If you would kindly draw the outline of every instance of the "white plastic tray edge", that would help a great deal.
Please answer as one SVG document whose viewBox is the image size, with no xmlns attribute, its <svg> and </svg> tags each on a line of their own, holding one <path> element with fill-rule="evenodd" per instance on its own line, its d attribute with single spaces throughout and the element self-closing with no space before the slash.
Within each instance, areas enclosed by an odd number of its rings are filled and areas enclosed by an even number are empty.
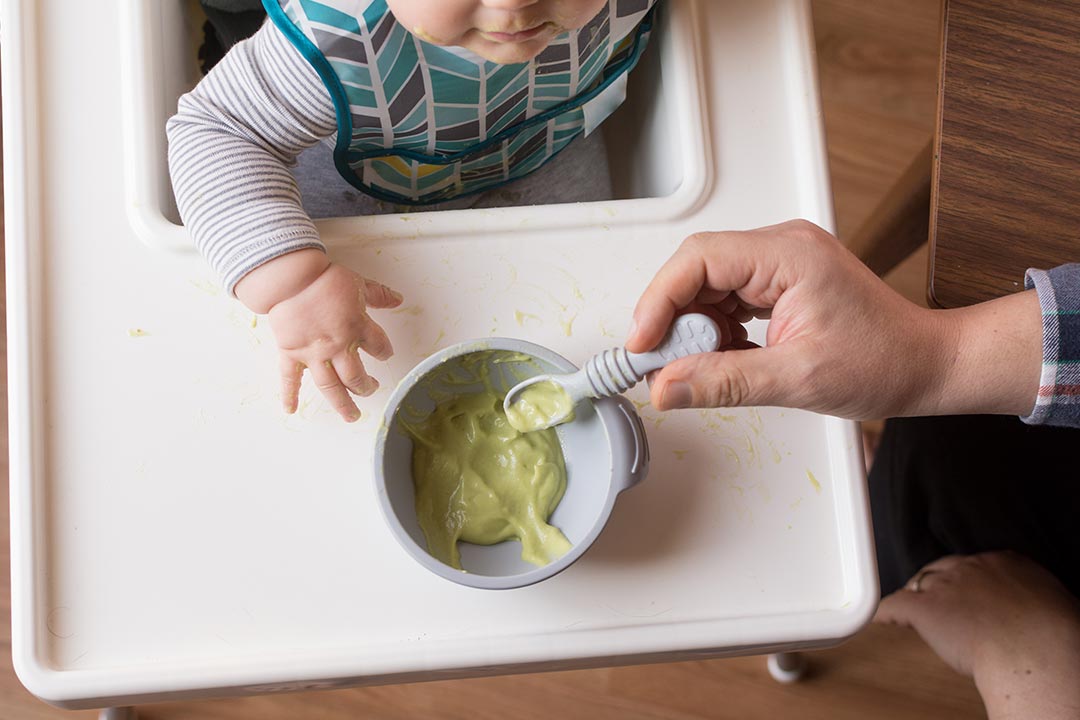
<svg viewBox="0 0 1080 720">
<path fill-rule="evenodd" d="M 302 652 L 285 661 L 270 662 L 254 657 L 247 663 L 232 662 L 210 668 L 203 664 L 170 664 L 165 672 L 118 679 L 116 669 L 64 671 L 38 664 L 19 678 L 35 696 L 58 707 L 77 709 L 144 702 L 262 694 L 315 689 L 325 689 L 449 679 L 503 674 L 570 670 L 603 666 L 669 662 L 765 653 L 775 650 L 817 649 L 836 645 L 853 634 L 870 619 L 853 605 L 838 611 L 823 611 L 772 618 L 773 626 L 764 634 L 758 625 L 738 632 L 739 618 L 707 623 L 688 623 L 670 636 L 645 640 L 645 635 L 627 634 L 620 639 L 627 651 L 599 656 L 587 653 L 601 642 L 610 644 L 610 636 L 603 630 L 560 635 L 559 651 L 574 655 L 568 659 L 551 662 L 551 642 L 541 637 L 520 639 L 511 652 L 503 654 L 495 665 L 482 653 L 451 641 L 427 647 L 421 658 L 403 653 L 394 661 L 380 660 L 378 667 L 359 664 L 347 648 L 332 654 L 320 651 L 316 668 Z M 717 628 L 725 639 L 723 648 L 710 644 L 709 628 Z M 822 640 L 822 633 L 843 628 L 849 631 Z M 674 641 L 685 649 L 673 652 L 668 649 Z"/>
<path fill-rule="evenodd" d="M 836 494 L 834 501 L 841 516 L 854 518 L 852 532 L 841 535 L 840 548 L 841 562 L 845 569 L 844 575 L 846 583 L 841 616 L 836 618 L 834 637 L 841 640 L 852 636 L 870 621 L 876 611 L 880 596 L 867 485 L 864 481 L 851 483 L 845 486 L 846 492 Z M 830 463 L 835 471 L 842 466 L 842 471 L 850 477 L 865 479 L 865 465 L 860 426 L 857 422 L 829 416 L 826 421 L 828 435 L 840 437 L 830 443 Z M 867 542 L 861 545 L 851 542 L 854 537 L 866 538 Z M 841 454 L 841 448 L 851 448 L 855 451 Z"/>
<path fill-rule="evenodd" d="M 868 492 L 865 480 L 865 463 L 859 423 L 830 416 L 826 421 L 829 435 L 838 435 L 841 439 L 830 444 L 833 468 L 843 463 L 848 477 L 863 478 L 865 482 L 853 482 L 847 486 L 848 494 L 837 494 L 836 503 L 848 506 L 836 508 L 840 516 L 854 518 L 853 532 L 841 536 L 841 557 L 846 570 L 845 577 L 855 589 L 862 588 L 862 593 L 854 593 L 851 587 L 845 588 L 847 618 L 836 627 L 836 637 L 840 640 L 853 636 L 872 619 L 880 599 L 880 595 Z M 815 176 L 816 180 L 808 189 L 809 193 L 817 190 L 815 198 L 803 200 L 807 206 L 817 205 L 817 217 L 809 218 L 830 232 L 837 233 L 827 150 L 827 141 L 822 112 L 811 0 L 797 0 L 795 13 L 783 17 L 790 21 L 784 29 L 788 43 L 804 58 L 802 78 L 788 78 L 793 85 L 807 89 L 803 107 L 807 115 L 800 124 L 808 135 L 807 142 L 800 144 L 805 156 L 800 158 L 806 174 Z M 838 448 L 853 447 L 856 451 L 837 458 Z M 851 546 L 851 537 L 867 538 L 866 544 Z"/>
<path fill-rule="evenodd" d="M 825 129 L 822 111 L 811 5 L 810 0 L 799 0 L 795 5 L 797 11 L 784 18 L 792 20 L 784 29 L 788 43 L 796 47 L 803 58 L 803 77 L 788 80 L 807 89 L 804 107 L 807 114 L 800 125 L 810 137 L 800 147 L 805 149 L 805 157 L 801 158 L 805 172 L 812 168 L 816 181 L 807 191 L 818 189 L 815 199 L 803 201 L 809 206 L 816 205 L 818 216 L 811 219 L 832 233 L 836 233 L 835 209 L 833 205 Z M 845 588 L 847 617 L 836 628 L 836 638 L 842 640 L 852 636 L 869 623 L 877 609 L 880 596 L 868 492 L 865 481 L 848 484 L 848 494 L 836 496 L 836 503 L 845 503 L 847 507 L 838 509 L 842 516 L 854 518 L 853 532 L 842 536 L 841 555 L 846 569 L 845 576 L 860 593 L 853 593 L 851 587 Z M 859 423 L 830 416 L 826 421 L 829 435 L 840 435 L 841 441 L 831 443 L 833 467 L 843 463 L 849 477 L 865 479 L 865 464 Z M 836 458 L 838 448 L 853 447 L 856 451 Z M 867 538 L 866 544 L 851 546 L 851 537 Z"/>
<path fill-rule="evenodd" d="M 804 59 L 802 77 L 789 77 L 789 92 L 798 92 L 799 87 L 805 88 L 805 105 L 806 115 L 800 125 L 808 135 L 807 142 L 798 146 L 804 151 L 800 159 L 804 173 L 815 176 L 815 182 L 805 186 L 807 192 L 815 192 L 814 200 L 804 199 L 805 205 L 818 205 L 818 218 L 809 218 L 831 232 L 836 234 L 835 210 L 831 188 L 826 136 L 820 97 L 820 89 L 811 5 L 810 0 L 798 0 L 795 4 L 796 11 L 783 18 L 789 21 L 783 29 L 789 45 L 798 48 L 798 52 Z"/>
<path fill-rule="evenodd" d="M 35 17 L 16 2 L 0 3 L 0 26 L 5 30 L 0 48 L 5 95 L 22 99 L 22 103 L 7 102 L 3 104 L 4 173 L 7 178 L 24 178 L 22 183 L 9 181 L 4 184 L 6 256 L 7 331 L 10 338 L 30 338 L 29 343 L 9 342 L 7 351 L 8 381 L 9 484 L 12 597 L 12 656 L 15 673 L 28 689 L 47 690 L 55 674 L 39 654 L 37 603 L 42 587 L 34 572 L 36 553 L 44 551 L 41 526 L 31 468 L 40 467 L 45 457 L 33 439 L 41 436 L 33 424 L 38 422 L 31 411 L 39 390 L 32 363 L 33 331 L 30 314 L 39 304 L 34 296 L 31 248 L 33 239 L 40 238 L 39 187 L 38 164 L 29 160 L 37 156 L 39 144 L 36 122 L 38 99 L 32 65 L 24 59 L 36 57 Z M 15 241 L 11 238 L 27 238 L 27 242 Z"/>
</svg>

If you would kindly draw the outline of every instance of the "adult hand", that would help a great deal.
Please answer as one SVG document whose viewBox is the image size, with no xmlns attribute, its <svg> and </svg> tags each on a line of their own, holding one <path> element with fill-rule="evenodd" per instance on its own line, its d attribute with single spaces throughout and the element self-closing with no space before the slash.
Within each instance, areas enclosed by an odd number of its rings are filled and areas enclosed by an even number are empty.
<svg viewBox="0 0 1080 720">
<path fill-rule="evenodd" d="M 660 341 L 676 313 L 704 310 L 728 324 L 758 317 L 771 317 L 764 348 L 743 343 L 742 348 L 687 357 L 669 364 L 653 378 L 651 399 L 656 408 L 774 405 L 801 408 L 858 419 L 905 415 L 974 412 L 1026 413 L 1032 408 L 1038 385 L 1041 356 L 1041 323 L 1037 299 L 1032 291 L 958 311 L 931 311 L 909 302 L 888 287 L 826 231 L 806 221 L 795 221 L 743 232 L 699 233 L 688 238 L 657 274 L 638 302 L 627 350 L 644 353 Z"/>
<path fill-rule="evenodd" d="M 968 556 L 948 556 L 926 565 L 905 588 L 882 600 L 875 621 L 913 627 L 944 661 L 960 673 L 974 677 L 991 719 L 1011 717 L 1024 718 L 1080 718 L 1080 644 L 1080 604 L 1052 574 L 1033 562 L 1013 553 L 999 552 Z"/>
</svg>

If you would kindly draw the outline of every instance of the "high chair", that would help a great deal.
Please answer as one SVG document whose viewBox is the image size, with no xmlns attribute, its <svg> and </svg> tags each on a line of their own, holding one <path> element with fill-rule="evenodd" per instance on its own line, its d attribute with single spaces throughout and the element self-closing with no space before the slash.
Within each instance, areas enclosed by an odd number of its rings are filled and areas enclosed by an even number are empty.
<svg viewBox="0 0 1080 720">
<path fill-rule="evenodd" d="M 698 231 L 750 228 L 800 216 L 834 230 L 808 2 L 800 0 L 668 0 L 650 50 L 631 78 L 628 101 L 605 125 L 616 197 L 606 202 L 334 219 L 318 223 L 333 258 L 406 292 L 404 308 L 379 315 L 397 350 L 388 363 L 371 363 L 383 389 L 359 403 L 365 419 L 346 426 L 307 383 L 297 415 L 284 416 L 276 396 L 277 360 L 268 326 L 220 291 L 179 224 L 166 169 L 164 124 L 195 75 L 196 3 L 185 0 L 119 0 L 113 4 L 10 0 L 1 6 L 9 355 L 13 659 L 20 679 L 33 694 L 62 708 L 107 708 L 105 718 L 131 717 L 137 703 L 799 650 L 835 645 L 868 623 L 879 600 L 857 424 L 809 413 L 768 408 L 657 413 L 642 386 L 629 393 L 645 420 L 652 460 L 648 479 L 619 498 L 604 534 L 572 568 L 535 586 L 511 591 L 475 590 L 434 577 L 396 547 L 375 505 L 371 442 L 388 392 L 419 361 L 453 341 L 520 336 L 577 362 L 623 341 L 634 303 L 654 272 L 686 236 Z M 763 343 L 765 323 L 754 323 L 750 337 Z"/>
</svg>

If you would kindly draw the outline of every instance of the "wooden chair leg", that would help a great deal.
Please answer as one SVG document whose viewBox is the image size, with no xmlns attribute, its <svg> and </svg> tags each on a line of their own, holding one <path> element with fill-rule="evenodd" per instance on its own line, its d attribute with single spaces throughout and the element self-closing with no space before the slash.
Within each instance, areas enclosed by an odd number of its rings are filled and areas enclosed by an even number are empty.
<svg viewBox="0 0 1080 720">
<path fill-rule="evenodd" d="M 931 137 L 865 222 L 845 245 L 879 276 L 886 274 L 928 240 L 930 215 L 931 179 L 934 142 Z"/>
</svg>

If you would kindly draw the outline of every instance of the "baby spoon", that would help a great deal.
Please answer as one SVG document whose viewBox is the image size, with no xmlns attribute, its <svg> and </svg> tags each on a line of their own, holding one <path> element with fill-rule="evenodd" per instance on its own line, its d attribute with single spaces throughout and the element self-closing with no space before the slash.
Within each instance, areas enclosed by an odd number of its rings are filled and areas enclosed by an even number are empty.
<svg viewBox="0 0 1080 720">
<path fill-rule="evenodd" d="M 647 353 L 631 353 L 622 348 L 609 349 L 590 358 L 578 372 L 564 375 L 537 375 L 517 384 L 506 395 L 503 406 L 510 424 L 521 432 L 544 429 L 573 419 L 573 407 L 583 399 L 607 397 L 626 391 L 642 380 L 648 373 L 661 368 L 675 360 L 692 354 L 716 351 L 720 335 L 716 322 L 702 314 L 688 314 L 678 317 L 658 347 Z"/>
</svg>

